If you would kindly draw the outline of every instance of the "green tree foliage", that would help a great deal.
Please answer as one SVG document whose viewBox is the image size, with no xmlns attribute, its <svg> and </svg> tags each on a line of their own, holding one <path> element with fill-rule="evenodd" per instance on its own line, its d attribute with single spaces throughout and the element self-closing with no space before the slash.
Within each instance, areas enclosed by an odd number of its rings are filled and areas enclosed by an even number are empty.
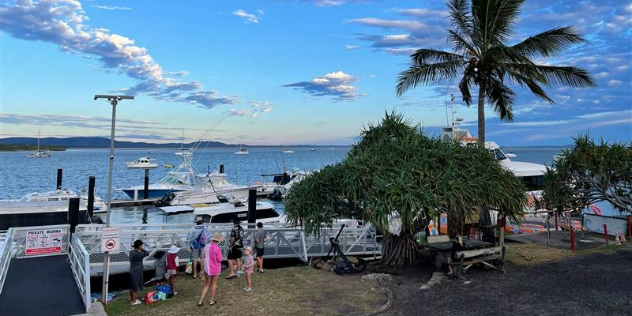
<svg viewBox="0 0 632 316">
<path fill-rule="evenodd" d="M 534 60 L 557 56 L 566 48 L 585 41 L 572 27 L 559 27 L 539 33 L 513 45 L 506 44 L 514 38 L 513 28 L 517 20 L 524 0 L 450 0 L 448 4 L 452 28 L 448 32 L 448 39 L 453 48 L 453 53 L 431 49 L 419 49 L 411 56 L 412 64 L 408 69 L 400 73 L 397 85 L 397 96 L 420 84 L 427 85 L 455 78 L 462 74 L 459 87 L 463 100 L 468 106 L 472 104 L 471 86 L 478 86 L 478 138 L 481 148 L 485 142 L 485 122 L 484 107 L 486 98 L 501 120 L 513 121 L 513 108 L 515 93 L 508 84 L 517 84 L 528 89 L 536 96 L 550 103 L 555 103 L 544 91 L 543 86 L 595 87 L 594 82 L 586 71 L 575 67 L 543 65 L 536 64 Z"/>
<path fill-rule="evenodd" d="M 596 144 L 587 134 L 576 138 L 573 149 L 563 151 L 554 161 L 553 167 L 547 170 L 545 187 L 543 194 L 543 201 L 551 208 L 555 208 L 559 211 L 568 210 L 577 210 L 598 201 L 607 201 L 620 210 L 632 213 L 632 143 L 627 144 L 617 143 L 609 144 L 603 140 Z"/>
<path fill-rule="evenodd" d="M 353 147 L 346 158 L 340 163 L 326 167 L 293 186 L 286 200 L 285 211 L 290 221 L 303 225 L 308 234 L 318 234 L 323 223 L 329 223 L 335 218 L 355 216 L 369 222 L 387 235 L 383 245 L 384 265 L 399 265 L 419 260 L 413 236 L 425 228 L 431 218 L 436 218 L 441 212 L 447 212 L 452 227 L 459 230 L 468 218 L 478 215 L 479 210 L 486 208 L 497 209 L 503 214 L 517 220 L 522 213 L 525 200 L 525 189 L 522 183 L 499 164 L 489 152 L 476 146 L 464 147 L 455 142 L 444 142 L 437 138 L 428 138 L 398 113 L 386 114 L 381 124 L 368 126 L 362 133 L 362 141 Z M 400 218 L 402 223 L 399 235 L 389 234 L 389 223 L 395 218 Z"/>
</svg>

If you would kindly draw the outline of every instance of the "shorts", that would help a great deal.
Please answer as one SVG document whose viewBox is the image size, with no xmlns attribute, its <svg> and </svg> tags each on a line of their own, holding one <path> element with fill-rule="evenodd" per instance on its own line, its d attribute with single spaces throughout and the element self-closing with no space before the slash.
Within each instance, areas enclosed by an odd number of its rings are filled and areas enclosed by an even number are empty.
<svg viewBox="0 0 632 316">
<path fill-rule="evenodd" d="M 195 260 L 200 260 L 202 257 L 203 248 L 199 248 L 201 249 L 192 249 L 191 253 L 192 255 L 192 259 Z"/>
<path fill-rule="evenodd" d="M 228 255 L 228 259 L 231 260 L 241 259 L 243 254 L 242 253 L 242 248 L 233 247 L 229 252 Z"/>
<path fill-rule="evenodd" d="M 167 279 L 171 277 L 169 276 L 176 275 L 177 275 L 178 271 L 175 269 L 170 269 L 172 270 L 167 270 L 167 274 L 166 272 L 165 276 Z"/>
<path fill-rule="evenodd" d="M 258 257 L 263 257 L 264 255 L 264 248 L 259 248 L 255 247 L 255 256 Z"/>
</svg>

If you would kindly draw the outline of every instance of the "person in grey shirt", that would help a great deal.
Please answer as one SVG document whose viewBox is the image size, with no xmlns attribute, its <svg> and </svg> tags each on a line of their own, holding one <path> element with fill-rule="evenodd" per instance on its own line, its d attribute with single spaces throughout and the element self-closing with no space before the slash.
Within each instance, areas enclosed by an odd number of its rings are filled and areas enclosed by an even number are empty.
<svg viewBox="0 0 632 316">
<path fill-rule="evenodd" d="M 203 219 L 201 216 L 197 216 L 195 220 L 196 224 L 190 229 L 189 236 L 190 249 L 192 256 L 192 266 L 193 270 L 192 273 L 195 280 L 197 277 L 198 267 L 198 263 L 202 257 L 202 253 L 204 246 L 200 241 L 203 232 L 205 227 L 203 224 Z M 204 269 L 203 268 L 200 263 L 200 269 Z"/>
<path fill-rule="evenodd" d="M 258 266 L 258 270 L 259 274 L 264 272 L 263 267 L 263 260 L 265 244 L 265 239 L 267 236 L 263 227 L 263 223 L 258 221 L 257 226 L 257 230 L 254 235 L 255 241 L 255 253 Z"/>
</svg>

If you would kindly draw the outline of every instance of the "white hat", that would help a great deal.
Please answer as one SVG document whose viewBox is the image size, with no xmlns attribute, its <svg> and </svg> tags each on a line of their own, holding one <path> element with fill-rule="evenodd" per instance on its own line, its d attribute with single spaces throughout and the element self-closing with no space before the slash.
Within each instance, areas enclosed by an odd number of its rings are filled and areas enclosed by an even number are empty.
<svg viewBox="0 0 632 316">
<path fill-rule="evenodd" d="M 175 254 L 179 252 L 180 248 L 176 247 L 178 246 L 173 245 L 169 248 L 168 253 L 173 254 Z"/>
</svg>

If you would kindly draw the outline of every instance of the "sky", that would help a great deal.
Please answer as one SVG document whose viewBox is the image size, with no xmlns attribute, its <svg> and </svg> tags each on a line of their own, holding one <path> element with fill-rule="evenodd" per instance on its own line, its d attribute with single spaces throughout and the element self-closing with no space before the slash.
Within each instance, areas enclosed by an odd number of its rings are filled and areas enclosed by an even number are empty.
<svg viewBox="0 0 632 316">
<path fill-rule="evenodd" d="M 40 129 L 42 137 L 110 136 L 112 108 L 105 100 L 92 100 L 95 94 L 134 95 L 134 100 L 122 100 L 116 108 L 116 141 L 172 142 L 206 140 L 257 145 L 348 145 L 356 142 L 362 130 L 394 110 L 433 135 L 449 122 L 452 93 L 456 96 L 456 115 L 464 119 L 462 126 L 476 136 L 476 107 L 469 108 L 460 101 L 458 79 L 416 88 L 397 98 L 395 88 L 398 74 L 410 65 L 410 54 L 421 47 L 451 51 L 446 35 L 450 25 L 445 1 L 433 0 L 257 0 L 245 1 L 43 0 L 1 0 L 0 5 L 0 137 L 36 137 Z M 575 66 L 588 70 L 599 86 L 588 89 L 556 87 L 545 88 L 555 104 L 544 102 L 517 86 L 514 122 L 501 122 L 491 108 L 486 108 L 486 139 L 505 146 L 571 145 L 572 138 L 584 133 L 612 142 L 632 141 L 632 5 L 631 1 L 526 0 L 508 45 L 518 43 L 527 37 L 558 26 L 574 26 L 589 42 L 573 46 L 556 57 L 536 61 L 543 64 Z"/>
</svg>

